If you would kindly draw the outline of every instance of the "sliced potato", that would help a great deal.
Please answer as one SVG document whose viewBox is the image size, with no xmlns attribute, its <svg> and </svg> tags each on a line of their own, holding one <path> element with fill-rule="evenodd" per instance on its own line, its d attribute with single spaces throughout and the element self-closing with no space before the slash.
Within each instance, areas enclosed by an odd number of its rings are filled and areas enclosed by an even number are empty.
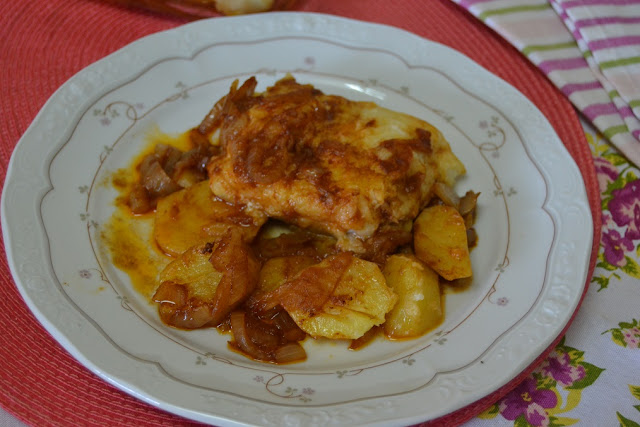
<svg viewBox="0 0 640 427">
<path fill-rule="evenodd" d="M 205 326 L 211 322 L 213 318 L 211 303 L 214 299 L 223 274 L 217 271 L 209 261 L 211 254 L 211 249 L 209 245 L 200 245 L 189 249 L 177 259 L 168 264 L 159 275 L 159 285 L 152 299 L 158 304 L 159 315 L 164 322 L 173 326 L 186 329 L 193 329 Z"/>
<path fill-rule="evenodd" d="M 267 219 L 261 214 L 247 212 L 245 209 L 228 204 L 215 198 L 208 185 L 208 181 L 202 181 L 194 185 L 166 196 L 158 201 L 155 219 L 154 236 L 160 248 L 166 253 L 173 256 L 178 256 L 191 247 L 209 241 L 216 240 L 224 235 L 231 226 L 241 231 L 245 240 L 249 241 L 256 235 L 260 227 Z"/>
<path fill-rule="evenodd" d="M 335 339 L 355 339 L 361 337 L 372 327 L 384 322 L 386 313 L 390 311 L 398 298 L 386 284 L 383 274 L 375 263 L 362 260 L 346 252 L 329 257 L 318 264 L 308 267 L 300 272 L 296 277 L 273 291 L 269 297 L 280 303 L 300 328 L 313 337 L 325 337 Z"/>
<path fill-rule="evenodd" d="M 278 257 L 269 259 L 261 268 L 256 291 L 263 292 L 268 292 L 273 291 L 288 280 L 293 278 L 297 274 L 305 268 L 317 263 L 314 257 L 308 256 L 287 256 L 285 257 Z"/>
<path fill-rule="evenodd" d="M 423 210 L 414 223 L 414 250 L 417 257 L 448 281 L 471 276 L 472 270 L 467 240 L 466 228 L 464 220 L 455 208 L 444 205 L 434 205 Z"/>
<path fill-rule="evenodd" d="M 358 339 L 374 326 L 382 322 L 377 321 L 368 314 L 352 310 L 339 305 L 329 305 L 323 308 L 322 314 L 307 318 L 299 316 L 290 315 L 302 330 L 314 338 L 320 337 L 324 337 L 332 339 Z"/>
<path fill-rule="evenodd" d="M 384 331 L 387 337 L 394 339 L 417 337 L 436 327 L 443 319 L 439 281 L 437 273 L 413 256 L 409 255 L 393 255 L 387 259 L 383 272 L 388 286 L 392 288 L 398 297 L 398 301 L 394 307 L 386 316 L 386 320 L 384 324 Z"/>
<path fill-rule="evenodd" d="M 255 289 L 259 276 L 260 264 L 251 251 L 250 247 L 243 241 L 240 231 L 232 228 L 218 241 L 195 246 L 189 249 L 177 259 L 170 263 L 159 275 L 160 284 L 153 298 L 159 305 L 159 312 L 165 323 L 181 328 L 192 329 L 204 326 L 218 326 L 231 311 L 248 298 Z"/>
<path fill-rule="evenodd" d="M 199 245 L 189 249 L 177 259 L 168 264 L 159 276 L 159 283 L 170 282 L 180 285 L 184 285 L 187 291 L 187 298 L 196 298 L 205 301 L 209 301 L 213 299 L 218 285 L 222 277 L 222 273 L 217 271 L 210 262 L 211 250 L 207 250 L 207 245 Z"/>
</svg>

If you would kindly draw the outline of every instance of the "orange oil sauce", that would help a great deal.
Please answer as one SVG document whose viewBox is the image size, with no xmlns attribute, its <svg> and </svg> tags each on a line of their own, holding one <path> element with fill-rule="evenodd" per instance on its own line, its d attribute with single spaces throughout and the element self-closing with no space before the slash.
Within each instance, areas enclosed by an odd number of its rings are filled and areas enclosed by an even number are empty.
<svg viewBox="0 0 640 427">
<path fill-rule="evenodd" d="M 159 273 L 172 259 L 161 251 L 155 241 L 153 234 L 154 212 L 141 215 L 133 214 L 128 205 L 129 194 L 134 184 L 139 178 L 138 166 L 145 156 L 153 152 L 155 146 L 159 144 L 170 145 L 185 151 L 191 148 L 191 143 L 187 132 L 175 136 L 164 134 L 157 130 L 153 130 L 147 136 L 144 148 L 140 152 L 126 167 L 115 171 L 110 178 L 110 183 L 120 194 L 115 201 L 116 210 L 109 221 L 105 226 L 101 234 L 102 241 L 108 249 L 113 265 L 127 274 L 131 281 L 134 289 L 146 298 L 151 304 L 151 299 L 157 287 L 157 277 Z"/>
</svg>

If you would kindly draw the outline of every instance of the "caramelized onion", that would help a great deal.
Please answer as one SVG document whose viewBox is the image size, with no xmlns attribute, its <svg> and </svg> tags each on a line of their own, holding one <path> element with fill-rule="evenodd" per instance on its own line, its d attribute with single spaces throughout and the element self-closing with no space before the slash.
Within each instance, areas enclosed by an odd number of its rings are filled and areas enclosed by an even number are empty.
<svg viewBox="0 0 640 427">
<path fill-rule="evenodd" d="M 164 322 L 172 326 L 185 329 L 194 329 L 202 327 L 211 322 L 212 318 L 211 308 L 207 305 L 193 299 L 188 299 L 188 292 L 185 286 L 169 281 L 164 281 L 158 288 L 153 296 L 153 300 L 159 304 L 159 312 L 160 316 Z"/>
<path fill-rule="evenodd" d="M 472 283 L 473 282 L 473 278 L 471 275 L 471 277 L 456 279 L 452 281 L 443 281 L 443 283 L 451 287 L 452 290 L 459 291 L 467 289 Z"/>
<path fill-rule="evenodd" d="M 185 329 L 195 329 L 203 327 L 210 323 L 212 317 L 210 308 L 206 305 L 192 306 L 194 305 L 188 304 L 182 308 L 177 307 L 174 303 L 164 301 L 159 306 L 159 314 L 163 322 L 174 327 Z"/>
<path fill-rule="evenodd" d="M 206 165 L 210 157 L 219 153 L 219 148 L 208 144 L 206 145 L 200 145 L 182 154 L 173 167 L 172 175 L 172 179 L 176 182 L 184 186 L 191 185 L 206 179 Z"/>
<path fill-rule="evenodd" d="M 303 347 L 297 342 L 292 342 L 278 348 L 275 353 L 275 361 L 278 363 L 289 363 L 293 362 L 302 361 L 306 359 L 306 353 Z"/>
<path fill-rule="evenodd" d="M 190 307 L 181 310 L 177 310 L 173 317 L 173 326 L 185 329 L 196 329 L 205 326 L 211 322 L 212 318 L 211 310 L 206 304 L 194 307 Z"/>
<path fill-rule="evenodd" d="M 229 321 L 234 340 L 229 344 L 255 360 L 279 363 L 288 363 L 305 360 L 307 355 L 301 345 L 297 342 L 298 338 L 304 339 L 305 334 L 292 336 L 293 340 L 287 337 L 287 332 L 293 330 L 290 325 L 285 328 L 278 326 L 284 324 L 282 319 L 278 324 L 267 319 L 262 320 L 249 313 L 237 309 L 230 314 Z"/>
<path fill-rule="evenodd" d="M 160 164 L 164 170 L 169 176 L 173 175 L 173 171 L 176 163 L 179 161 L 182 156 L 182 151 L 170 145 L 164 144 L 158 144 L 155 148 L 154 153 L 154 157 Z"/>
<path fill-rule="evenodd" d="M 163 168 L 159 161 L 154 158 L 146 158 L 141 165 L 141 184 L 149 193 L 151 197 L 155 199 L 166 196 L 182 188 L 171 178 Z"/>
<path fill-rule="evenodd" d="M 468 191 L 460 200 L 459 208 L 458 208 L 460 215 L 464 216 L 472 212 L 475 208 L 477 203 L 477 199 L 480 193 L 475 193 L 472 191 Z"/>
<path fill-rule="evenodd" d="M 398 247 L 409 244 L 412 240 L 412 235 L 410 228 L 406 229 L 401 226 L 391 226 L 377 230 L 375 234 L 365 241 L 363 245 L 365 250 L 361 258 L 383 265 L 387 256 L 396 250 Z"/>
<path fill-rule="evenodd" d="M 241 232 L 231 227 L 213 249 L 209 261 L 216 270 L 223 273 L 222 279 L 217 286 L 213 302 L 213 323 L 217 325 L 222 322 L 228 314 L 246 300 L 255 289 L 258 279 L 261 265 L 254 255 L 252 250 L 243 240 Z"/>
<path fill-rule="evenodd" d="M 129 193 L 129 206 L 134 213 L 141 214 L 151 211 L 156 207 L 157 200 L 168 195 L 206 179 L 206 164 L 211 157 L 219 153 L 219 147 L 215 147 L 205 141 L 197 140 L 192 137 L 191 140 L 197 145 L 186 153 L 170 145 L 158 144 L 155 148 L 154 152 L 144 157 L 138 167 L 140 178 Z"/>
<path fill-rule="evenodd" d="M 230 319 L 231 329 L 236 343 L 242 350 L 246 351 L 250 346 L 249 342 L 249 338 L 246 332 L 245 323 L 245 313 L 242 311 L 235 311 L 230 314 Z"/>
<path fill-rule="evenodd" d="M 152 298 L 154 302 L 161 303 L 169 303 L 178 307 L 182 307 L 186 304 L 187 296 L 187 292 L 184 286 L 168 281 L 166 281 L 161 283 Z"/>
<path fill-rule="evenodd" d="M 377 335 L 380 329 L 378 326 L 374 326 L 362 336 L 359 338 L 352 340 L 349 346 L 349 350 L 358 350 L 369 344 Z"/>
<path fill-rule="evenodd" d="M 441 182 L 436 182 L 433 187 L 433 190 L 436 196 L 446 205 L 451 206 L 458 209 L 460 203 L 460 199 L 453 189 L 449 186 Z"/>
<path fill-rule="evenodd" d="M 265 322 L 252 315 L 251 313 L 245 313 L 245 327 L 252 342 L 254 344 L 260 347 L 263 351 L 271 352 L 281 344 L 281 334 L 276 326 Z"/>
<path fill-rule="evenodd" d="M 476 232 L 474 228 L 470 228 L 466 230 L 468 247 L 471 248 L 475 246 L 477 242 L 478 237 Z"/>
<path fill-rule="evenodd" d="M 154 208 L 154 204 L 149 195 L 147 191 L 144 187 L 140 185 L 136 185 L 132 190 L 129 195 L 129 206 L 134 214 L 142 214 L 150 211 Z"/>
<path fill-rule="evenodd" d="M 250 337 L 246 322 L 246 314 L 242 311 L 233 311 L 230 316 L 230 321 L 232 333 L 235 341 L 235 345 L 243 352 L 254 359 L 262 361 L 268 361 L 271 359 L 267 353 L 261 350 L 258 346 L 254 344 Z"/>
<path fill-rule="evenodd" d="M 272 318 L 276 326 L 280 331 L 286 340 L 291 341 L 300 341 L 306 338 L 306 333 L 300 329 L 287 312 L 283 310 L 281 310 Z"/>
<path fill-rule="evenodd" d="M 307 256 L 312 257 L 319 261 L 323 259 L 328 255 L 336 252 L 335 246 L 336 242 L 335 238 L 327 235 L 319 234 L 293 226 L 288 226 L 288 232 L 283 233 L 276 237 L 265 236 L 269 230 L 268 226 L 263 228 L 264 232 L 260 233 L 255 240 L 253 246 L 258 257 L 263 260 L 277 257 L 300 256 Z"/>
<path fill-rule="evenodd" d="M 198 127 L 198 131 L 203 135 L 207 135 L 216 129 L 224 118 L 236 104 L 240 104 L 243 98 L 249 98 L 253 96 L 257 82 L 254 76 L 244 82 L 242 86 L 238 89 L 238 80 L 235 80 L 231 85 L 229 93 L 218 101 L 203 120 Z"/>
</svg>

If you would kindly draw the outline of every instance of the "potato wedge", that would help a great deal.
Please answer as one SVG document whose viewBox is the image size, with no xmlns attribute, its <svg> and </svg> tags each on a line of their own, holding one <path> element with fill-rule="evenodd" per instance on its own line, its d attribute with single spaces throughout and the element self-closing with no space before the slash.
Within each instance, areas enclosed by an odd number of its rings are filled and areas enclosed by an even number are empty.
<svg viewBox="0 0 640 427">
<path fill-rule="evenodd" d="M 349 253 L 342 253 L 328 258 L 318 264 L 308 267 L 300 272 L 296 277 L 266 296 L 282 306 L 301 329 L 313 337 L 325 337 L 333 339 L 355 339 L 361 337 L 372 327 L 384 322 L 386 313 L 390 311 L 396 302 L 397 297 L 386 284 L 383 274 L 375 263 L 362 260 Z"/>
<path fill-rule="evenodd" d="M 242 232 L 245 241 L 249 241 L 254 237 L 266 219 L 262 214 L 247 212 L 244 208 L 231 205 L 216 199 L 209 188 L 207 181 L 202 181 L 190 187 L 171 194 L 158 201 L 155 218 L 154 236 L 159 247 L 166 253 L 173 256 L 179 256 L 192 246 L 217 239 L 224 235 L 230 227 L 236 228 Z"/>
<path fill-rule="evenodd" d="M 393 255 L 387 259 L 383 272 L 388 286 L 393 289 L 398 297 L 398 301 L 394 307 L 386 316 L 386 320 L 384 324 L 384 331 L 386 336 L 392 339 L 415 338 L 434 328 L 442 322 L 443 316 L 439 283 L 439 278 L 436 272 L 411 255 Z"/>
<path fill-rule="evenodd" d="M 455 208 L 443 205 L 434 205 L 423 210 L 414 223 L 414 250 L 417 257 L 447 280 L 453 280 L 472 276 L 472 270 L 467 240 L 466 228 L 464 220 Z"/>
</svg>

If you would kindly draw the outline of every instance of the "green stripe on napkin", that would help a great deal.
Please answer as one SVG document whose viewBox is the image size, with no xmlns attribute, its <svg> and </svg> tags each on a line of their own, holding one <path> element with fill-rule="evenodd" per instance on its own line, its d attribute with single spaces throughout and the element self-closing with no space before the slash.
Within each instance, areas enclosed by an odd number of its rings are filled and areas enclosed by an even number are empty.
<svg viewBox="0 0 640 427">
<path fill-rule="evenodd" d="M 515 6 L 497 9 L 489 10 L 485 11 L 478 15 L 478 19 L 484 20 L 488 17 L 496 15 L 503 15 L 512 13 L 533 11 L 537 11 L 549 9 L 552 7 L 547 3 L 539 5 L 529 5 Z"/>
<path fill-rule="evenodd" d="M 616 60 L 606 61 L 599 63 L 600 69 L 604 69 L 635 64 L 640 63 L 640 56 L 634 56 L 636 57 L 625 58 Z"/>
<path fill-rule="evenodd" d="M 570 48 L 574 48 L 579 47 L 575 41 L 570 42 L 558 43 L 550 44 L 530 45 L 523 48 L 522 51 L 523 54 L 528 55 L 533 52 L 556 50 Z"/>
</svg>

